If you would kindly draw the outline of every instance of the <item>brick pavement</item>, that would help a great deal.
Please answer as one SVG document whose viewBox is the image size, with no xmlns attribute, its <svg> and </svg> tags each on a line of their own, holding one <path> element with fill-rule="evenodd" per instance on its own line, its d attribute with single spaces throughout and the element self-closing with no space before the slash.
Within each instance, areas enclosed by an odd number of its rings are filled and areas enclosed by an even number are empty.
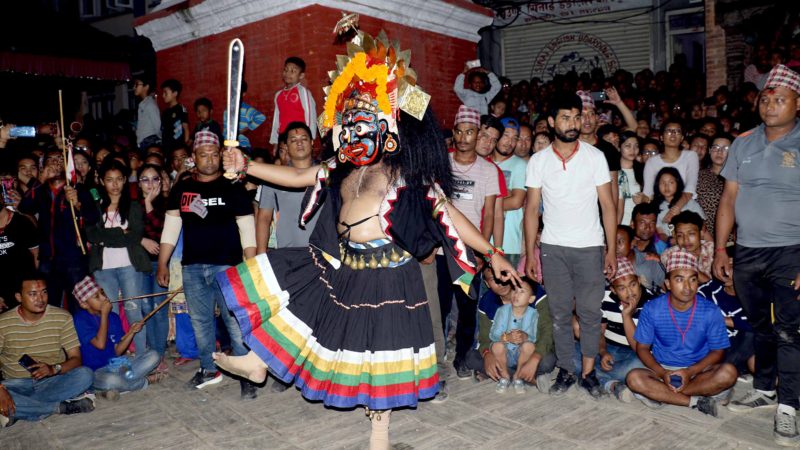
<svg viewBox="0 0 800 450">
<path fill-rule="evenodd" d="M 775 447 L 771 437 L 773 411 L 761 411 L 745 415 L 734 415 L 723 408 L 720 419 L 682 408 L 668 406 L 658 410 L 649 409 L 638 402 L 626 405 L 609 398 L 596 402 L 572 389 L 562 398 L 553 398 L 530 389 L 524 396 L 511 391 L 503 395 L 495 393 L 493 384 L 450 379 L 450 400 L 442 404 L 422 403 L 418 409 L 394 412 L 392 417 L 391 438 L 397 449 L 511 449 L 522 448 L 553 449 L 762 449 Z M 239 383 L 227 378 L 220 384 L 201 391 L 189 391 L 183 386 L 197 368 L 197 363 L 179 368 L 170 367 L 170 378 L 141 392 L 125 394 L 117 403 L 98 398 L 96 410 L 92 413 L 69 416 L 53 416 L 42 422 L 20 422 L 0 432 L 0 448 L 7 450 L 26 449 L 217 449 L 263 448 L 276 449 L 350 449 L 367 448 L 370 425 L 361 409 L 342 412 L 305 401 L 294 388 L 282 393 L 273 393 L 267 388 L 259 390 L 258 400 L 239 401 Z M 746 386 L 740 386 L 739 396 Z"/>
</svg>

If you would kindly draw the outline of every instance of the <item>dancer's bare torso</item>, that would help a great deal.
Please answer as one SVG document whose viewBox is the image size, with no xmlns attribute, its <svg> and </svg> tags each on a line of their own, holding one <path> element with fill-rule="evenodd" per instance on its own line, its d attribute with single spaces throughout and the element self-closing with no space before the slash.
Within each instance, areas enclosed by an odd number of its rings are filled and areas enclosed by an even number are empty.
<svg viewBox="0 0 800 450">
<path fill-rule="evenodd" d="M 379 211 L 380 206 L 387 193 L 390 182 L 389 170 L 381 163 L 361 167 L 352 171 L 342 182 L 341 190 L 342 205 L 337 225 L 339 233 L 344 233 L 346 238 L 348 227 L 341 223 L 353 224 L 369 217 L 369 219 L 358 225 L 354 225 L 349 230 L 349 240 L 356 242 L 365 242 L 386 237 L 381 228 L 379 219 L 376 215 Z"/>
</svg>

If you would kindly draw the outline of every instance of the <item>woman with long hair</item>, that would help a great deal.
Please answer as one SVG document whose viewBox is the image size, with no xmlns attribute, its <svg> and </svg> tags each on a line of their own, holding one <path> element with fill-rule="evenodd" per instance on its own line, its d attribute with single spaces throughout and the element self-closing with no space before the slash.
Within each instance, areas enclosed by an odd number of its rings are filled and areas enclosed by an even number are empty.
<svg viewBox="0 0 800 450">
<path fill-rule="evenodd" d="M 685 185 L 678 169 L 671 167 L 664 167 L 657 173 L 653 190 L 654 194 L 653 202 L 659 209 L 656 224 L 657 231 L 661 236 L 664 241 L 668 240 L 670 234 L 668 229 L 668 225 L 662 221 L 671 208 L 677 204 L 685 189 Z M 694 199 L 690 199 L 684 206 L 681 211 L 689 210 L 697 213 L 705 220 L 706 216 L 699 204 Z"/>
<path fill-rule="evenodd" d="M 642 193 L 644 164 L 637 160 L 642 146 L 642 139 L 638 137 L 634 131 L 627 131 L 621 134 L 620 143 L 620 160 L 621 168 L 618 179 L 619 191 L 619 195 L 617 212 L 618 216 L 618 223 L 630 226 L 632 210 L 638 204 L 645 200 Z"/>
<path fill-rule="evenodd" d="M 145 250 L 141 243 L 144 232 L 144 223 L 142 207 L 137 203 L 132 202 L 128 181 L 129 173 L 126 166 L 113 158 L 107 158 L 99 169 L 100 189 L 100 199 L 97 203 L 102 219 L 87 229 L 87 239 L 91 244 L 89 270 L 110 299 L 115 300 L 121 294 L 124 298 L 142 295 L 144 291 L 143 284 L 143 273 L 152 272 L 152 266 Z M 142 320 L 142 299 L 124 301 L 125 314 L 129 324 Z M 137 353 L 146 350 L 147 333 L 144 329 L 133 338 Z M 114 302 L 114 311 L 118 312 L 119 308 L 118 304 Z"/>
<path fill-rule="evenodd" d="M 144 236 L 141 240 L 141 244 L 148 253 L 152 271 L 143 275 L 143 290 L 145 294 L 154 294 L 166 292 L 158 283 L 155 275 L 157 271 L 160 238 L 164 225 L 166 210 L 166 200 L 162 194 L 162 185 L 170 181 L 163 178 L 162 169 L 156 165 L 144 164 L 139 170 L 137 175 L 139 192 L 139 201 L 144 210 Z M 163 359 L 166 349 L 167 338 L 169 331 L 169 322 L 168 307 L 163 307 L 146 323 L 147 339 L 148 347 L 158 352 L 162 360 L 158 368 L 163 371 L 167 369 Z M 147 298 L 142 300 L 142 313 L 146 315 L 153 311 L 157 305 L 164 300 L 165 295 Z"/>
</svg>

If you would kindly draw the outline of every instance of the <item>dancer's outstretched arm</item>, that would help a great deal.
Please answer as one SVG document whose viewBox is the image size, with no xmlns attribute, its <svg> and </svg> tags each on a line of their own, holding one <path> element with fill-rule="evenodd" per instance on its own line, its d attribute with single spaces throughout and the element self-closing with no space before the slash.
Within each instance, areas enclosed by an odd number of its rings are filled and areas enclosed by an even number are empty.
<svg viewBox="0 0 800 450">
<path fill-rule="evenodd" d="M 316 181 L 316 175 L 319 169 L 318 165 L 307 168 L 296 168 L 256 162 L 257 161 L 248 161 L 247 174 L 260 179 L 280 186 L 292 188 L 297 188 L 313 186 Z M 226 172 L 240 172 L 244 169 L 245 159 L 241 151 L 237 148 L 226 148 L 223 152 L 223 166 Z"/>
<path fill-rule="evenodd" d="M 464 243 L 478 253 L 482 254 L 487 254 L 492 253 L 490 260 L 495 273 L 495 277 L 501 280 L 506 281 L 511 279 L 516 286 L 521 286 L 522 283 L 516 270 L 503 255 L 493 252 L 494 247 L 488 242 L 477 228 L 454 206 L 449 201 L 446 205 L 447 210 L 456 229 Z"/>
</svg>

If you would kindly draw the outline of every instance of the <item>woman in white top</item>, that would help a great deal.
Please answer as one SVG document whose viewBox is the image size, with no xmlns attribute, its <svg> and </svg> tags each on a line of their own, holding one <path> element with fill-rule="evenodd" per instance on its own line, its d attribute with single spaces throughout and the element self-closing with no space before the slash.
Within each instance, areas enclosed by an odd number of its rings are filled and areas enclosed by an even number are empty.
<svg viewBox="0 0 800 450">
<path fill-rule="evenodd" d="M 649 199 L 653 199 L 656 176 L 662 168 L 669 167 L 677 169 L 685 186 L 684 192 L 675 204 L 673 209 L 665 215 L 663 222 L 659 221 L 657 226 L 665 227 L 671 219 L 676 214 L 692 199 L 696 196 L 696 189 L 699 170 L 699 161 L 697 153 L 689 150 L 684 151 L 680 148 L 684 138 L 681 123 L 671 119 L 665 123 L 662 131 L 663 153 L 648 159 L 644 169 L 644 181 L 643 192 Z"/>
<path fill-rule="evenodd" d="M 100 200 L 97 204 L 100 209 L 101 219 L 94 225 L 87 228 L 87 239 L 91 243 L 89 269 L 96 281 L 110 299 L 115 300 L 121 294 L 124 298 L 142 295 L 144 291 L 144 273 L 152 271 L 152 266 L 147 253 L 141 243 L 144 232 L 143 210 L 139 203 L 131 200 L 130 188 L 128 180 L 129 170 L 123 163 L 113 158 L 107 158 L 98 170 L 101 184 Z M 142 300 L 129 300 L 124 303 L 124 310 L 129 325 L 142 320 Z M 146 348 L 147 331 L 143 328 L 134 338 L 137 353 L 143 352 Z M 118 303 L 114 303 L 114 313 L 119 311 Z"/>
<path fill-rule="evenodd" d="M 621 168 L 618 179 L 619 190 L 619 195 L 617 211 L 619 224 L 630 225 L 632 211 L 635 206 L 645 200 L 644 194 L 642 192 L 644 164 L 637 160 L 641 146 L 641 139 L 632 131 L 627 131 L 621 134 L 620 145 L 621 156 L 620 161 Z"/>
</svg>

